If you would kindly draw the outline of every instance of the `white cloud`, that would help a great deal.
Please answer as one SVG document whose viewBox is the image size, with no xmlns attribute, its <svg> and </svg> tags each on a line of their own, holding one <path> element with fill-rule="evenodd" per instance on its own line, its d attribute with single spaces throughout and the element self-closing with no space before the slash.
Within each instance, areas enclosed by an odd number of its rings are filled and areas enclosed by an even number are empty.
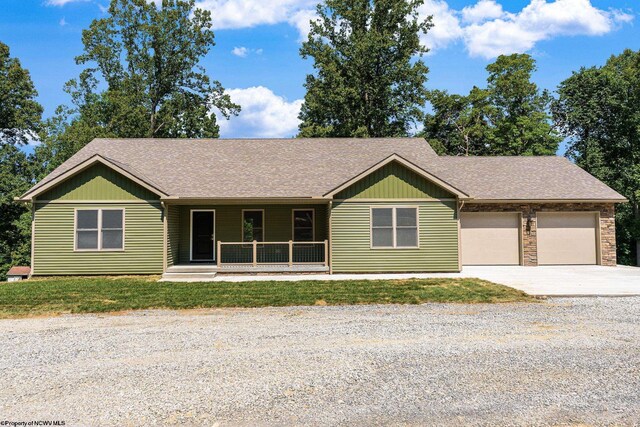
<svg viewBox="0 0 640 427">
<path fill-rule="evenodd" d="M 248 54 L 249 50 L 245 47 L 234 47 L 231 52 L 232 52 L 233 55 L 240 57 L 246 57 Z"/>
<path fill-rule="evenodd" d="M 64 17 L 59 21 L 59 25 L 62 26 L 66 26 L 67 24 L 66 20 Z"/>
<path fill-rule="evenodd" d="M 247 28 L 259 25 L 287 22 L 299 11 L 309 8 L 316 4 L 316 0 L 198 0 L 195 7 L 211 11 L 213 20 L 214 28 L 221 29 Z"/>
<path fill-rule="evenodd" d="M 501 54 L 520 53 L 532 50 L 538 42 L 561 36 L 599 36 L 615 30 L 622 24 L 633 20 L 634 16 L 626 12 L 616 9 L 605 10 L 594 7 L 589 0 L 533 0 L 519 12 L 513 13 L 504 11 L 502 5 L 495 0 L 481 0 L 459 11 L 450 8 L 444 0 L 426 0 L 420 11 L 421 16 L 433 15 L 434 28 L 421 39 L 424 45 L 434 50 L 444 48 L 457 41 L 463 41 L 469 54 L 476 57 L 493 58 Z"/>
<path fill-rule="evenodd" d="M 448 4 L 443 0 L 426 0 L 418 11 L 421 19 L 426 19 L 427 16 L 432 16 L 432 22 L 434 25 L 426 35 L 421 35 L 421 40 L 424 45 L 433 50 L 445 47 L 451 43 L 461 38 L 463 34 L 459 19 L 455 10 L 449 8 Z"/>
<path fill-rule="evenodd" d="M 611 10 L 607 11 L 594 7 L 589 0 L 557 0 L 553 2 L 548 2 L 544 0 L 532 0 L 529 5 L 516 14 L 505 14 L 501 17 L 478 24 L 473 24 L 464 28 L 464 40 L 470 55 L 492 58 L 501 54 L 520 52 L 525 52 L 533 48 L 537 42 L 560 36 L 574 36 L 579 35 L 596 36 L 605 34 L 616 29 L 620 23 L 628 22 L 634 17 L 619 10 Z"/>
<path fill-rule="evenodd" d="M 311 29 L 311 21 L 319 19 L 315 9 L 304 9 L 296 12 L 288 19 L 288 23 L 293 26 L 298 30 L 299 34 L 299 40 L 303 41 L 307 40 L 309 33 Z"/>
<path fill-rule="evenodd" d="M 243 109 L 238 116 L 226 121 L 222 116 L 218 116 L 218 122 L 220 126 L 221 137 L 291 137 L 296 134 L 299 122 L 298 116 L 303 100 L 299 99 L 289 102 L 286 98 L 276 95 L 268 88 L 261 86 L 231 89 L 226 91 L 234 102 L 240 105 Z"/>
<path fill-rule="evenodd" d="M 252 54 L 260 55 L 263 53 L 263 49 L 260 48 L 256 49 L 252 49 L 244 47 L 240 46 L 242 47 L 234 47 L 231 52 L 234 55 L 243 58 L 247 57 L 248 55 L 254 53 Z"/>
<path fill-rule="evenodd" d="M 46 5 L 55 6 L 63 6 L 69 3 L 81 2 L 85 2 L 89 0 L 46 0 Z"/>
<path fill-rule="evenodd" d="M 464 7 L 461 12 L 463 21 L 469 23 L 479 23 L 491 19 L 502 18 L 505 14 L 501 5 L 494 0 L 480 0 L 475 5 Z"/>
</svg>

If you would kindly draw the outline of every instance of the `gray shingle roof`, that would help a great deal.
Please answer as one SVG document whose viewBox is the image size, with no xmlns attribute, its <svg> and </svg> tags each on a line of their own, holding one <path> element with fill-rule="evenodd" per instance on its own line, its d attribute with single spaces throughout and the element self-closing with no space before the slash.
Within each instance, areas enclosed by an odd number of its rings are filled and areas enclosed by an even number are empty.
<svg viewBox="0 0 640 427">
<path fill-rule="evenodd" d="M 437 176 L 469 194 L 475 199 L 490 200 L 500 199 L 521 200 L 616 200 L 625 201 L 624 197 L 564 157 L 556 156 L 518 157 L 514 156 L 482 157 L 460 157 L 442 156 L 433 172 Z"/>
<path fill-rule="evenodd" d="M 319 197 L 392 155 L 396 154 L 476 199 L 556 199 L 623 200 L 622 196 L 565 159 L 556 157 L 438 157 L 425 140 L 418 138 L 329 138 L 319 139 L 95 139 L 34 187 L 38 187 L 97 154 L 113 162 L 147 182 L 151 182 L 173 197 L 186 198 L 296 198 Z"/>
</svg>

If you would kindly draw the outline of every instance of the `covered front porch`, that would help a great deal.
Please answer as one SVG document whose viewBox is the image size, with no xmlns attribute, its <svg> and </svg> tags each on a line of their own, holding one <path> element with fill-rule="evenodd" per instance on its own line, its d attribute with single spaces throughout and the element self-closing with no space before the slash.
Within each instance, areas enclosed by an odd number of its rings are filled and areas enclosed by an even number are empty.
<svg viewBox="0 0 640 427">
<path fill-rule="evenodd" d="M 305 200 L 294 203 L 248 203 L 239 201 L 205 204 L 200 203 L 182 204 L 167 203 L 164 210 L 166 233 L 164 278 L 172 279 L 187 276 L 207 278 L 222 273 L 329 273 L 328 203 L 317 204 Z"/>
</svg>

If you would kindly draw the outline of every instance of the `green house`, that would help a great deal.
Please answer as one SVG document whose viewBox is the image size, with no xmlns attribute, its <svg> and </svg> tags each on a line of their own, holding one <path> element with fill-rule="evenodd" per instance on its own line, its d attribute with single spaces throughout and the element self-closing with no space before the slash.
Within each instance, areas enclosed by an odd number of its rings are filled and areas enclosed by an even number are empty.
<svg viewBox="0 0 640 427">
<path fill-rule="evenodd" d="M 170 279 L 184 274 L 205 276 L 229 272 L 301 272 L 351 273 L 370 272 L 455 272 L 470 264 L 592 264 L 615 265 L 614 205 L 626 199 L 564 158 L 554 157 L 439 157 L 422 138 L 383 138 L 375 139 L 335 138 L 331 139 L 197 139 L 95 139 L 18 199 L 32 206 L 33 219 L 31 275 L 69 275 L 163 274 Z"/>
</svg>

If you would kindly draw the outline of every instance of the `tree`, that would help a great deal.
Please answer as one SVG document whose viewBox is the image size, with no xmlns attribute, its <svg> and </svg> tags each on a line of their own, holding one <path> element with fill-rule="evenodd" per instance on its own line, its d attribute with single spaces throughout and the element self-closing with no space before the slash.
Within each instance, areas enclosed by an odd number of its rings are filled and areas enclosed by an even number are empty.
<svg viewBox="0 0 640 427">
<path fill-rule="evenodd" d="M 6 280 L 6 273 L 11 266 L 21 264 L 30 265 L 30 247 L 31 227 L 30 208 L 22 204 L 17 204 L 13 198 L 19 196 L 29 189 L 33 182 L 33 164 L 28 156 L 14 144 L 2 143 L 0 147 L 0 281 Z"/>
<path fill-rule="evenodd" d="M 582 68 L 560 84 L 558 90 L 559 98 L 553 105 L 552 109 L 556 126 L 569 141 L 567 155 L 579 165 L 629 199 L 629 203 L 618 205 L 616 216 L 618 259 L 623 264 L 640 264 L 640 52 L 625 50 L 621 55 L 611 57 L 603 67 Z"/>
<path fill-rule="evenodd" d="M 370 137 L 403 136 L 408 134 L 412 126 L 423 118 L 422 108 L 425 104 L 427 92 L 425 86 L 428 69 L 420 58 L 428 51 L 420 42 L 420 34 L 426 34 L 432 25 L 430 17 L 424 20 L 419 19 L 417 11 L 423 0 L 327 0 L 316 8 L 320 19 L 311 23 L 311 30 L 300 51 L 303 58 L 313 58 L 316 73 L 307 76 L 305 86 L 307 91 L 299 117 L 302 121 L 299 136 L 306 137 L 330 136 L 339 137 Z"/>
<path fill-rule="evenodd" d="M 33 183 L 34 166 L 29 157 L 18 147 L 32 140 L 40 128 L 40 121 L 43 107 L 35 100 L 37 93 L 28 71 L 22 67 L 19 60 L 11 57 L 8 46 L 0 42 L 0 281 L 5 280 L 7 270 L 14 264 L 29 263 L 30 245 L 30 213 L 28 207 L 16 203 L 13 199 L 28 189 Z"/>
<path fill-rule="evenodd" d="M 449 94 L 445 91 L 437 90 L 431 91 L 428 98 L 433 108 L 433 114 L 427 114 L 425 121 L 425 129 L 423 133 L 434 150 L 440 154 L 457 155 L 483 155 L 488 154 L 489 128 L 486 115 L 486 111 L 488 107 L 488 92 L 475 86 L 467 96 Z"/>
<path fill-rule="evenodd" d="M 227 118 L 239 112 L 240 107 L 232 102 L 220 83 L 210 78 L 199 62 L 215 44 L 210 12 L 195 8 L 195 0 L 162 0 L 160 5 L 144 0 L 112 0 L 107 17 L 93 21 L 88 29 L 83 31 L 84 53 L 76 58 L 78 65 L 89 65 L 79 76 L 66 84 L 65 89 L 71 96 L 73 106 L 59 108 L 55 119 L 46 124 L 50 132 L 46 150 L 64 155 L 49 162 L 54 165 L 66 160 L 67 155 L 96 137 L 210 137 L 218 137 L 219 132 L 214 109 Z"/>
<path fill-rule="evenodd" d="M 488 115 L 493 126 L 490 143 L 492 155 L 555 155 L 561 140 L 555 133 L 551 123 L 551 117 L 548 111 L 552 98 L 547 90 L 540 91 L 536 84 L 531 81 L 532 75 L 536 68 L 534 59 L 526 54 L 513 54 L 508 56 L 500 55 L 494 63 L 487 66 L 489 76 L 487 80 L 490 102 L 493 107 Z"/>
<path fill-rule="evenodd" d="M 34 137 L 39 129 L 40 121 L 43 110 L 42 106 L 35 100 L 37 93 L 28 71 L 22 67 L 19 59 L 10 57 L 10 48 L 0 41 L 0 144 L 25 144 Z"/>
<path fill-rule="evenodd" d="M 545 90 L 541 91 L 531 80 L 535 67 L 535 61 L 527 54 L 514 54 L 507 56 L 501 56 L 493 63 L 487 66 L 488 76 L 486 89 L 473 88 L 467 96 L 451 95 L 444 91 L 431 91 L 428 96 L 434 113 L 427 114 L 423 135 L 444 153 L 452 155 L 551 155 L 556 153 L 561 139 L 554 130 L 549 112 L 552 96 Z"/>
</svg>

